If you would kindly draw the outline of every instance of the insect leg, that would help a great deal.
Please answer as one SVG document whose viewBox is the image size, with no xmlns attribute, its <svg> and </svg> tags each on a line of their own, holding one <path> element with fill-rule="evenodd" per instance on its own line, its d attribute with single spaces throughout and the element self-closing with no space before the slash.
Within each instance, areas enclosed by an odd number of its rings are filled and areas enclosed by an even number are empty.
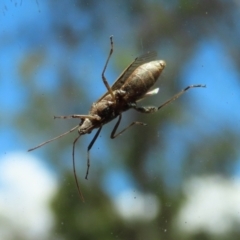
<svg viewBox="0 0 240 240">
<path fill-rule="evenodd" d="M 79 139 L 81 135 L 80 135 L 74 140 L 73 145 L 73 149 L 72 153 L 73 159 L 73 168 L 74 176 L 78 191 L 80 197 L 83 202 L 84 202 L 84 198 L 82 193 L 80 189 L 80 187 L 78 181 L 77 174 L 76 174 L 75 159 L 75 155 L 74 157 L 75 149 L 75 145 L 78 140 Z"/>
<path fill-rule="evenodd" d="M 121 120 L 122 116 L 121 114 L 120 114 L 117 122 L 113 129 L 110 137 L 113 139 L 120 135 L 121 134 L 129 128 L 134 125 L 141 125 L 145 126 L 147 124 L 140 122 L 136 122 L 138 121 L 133 122 L 128 126 L 121 131 L 115 135 L 116 132 Z"/>
<path fill-rule="evenodd" d="M 89 153 L 92 147 L 96 140 L 99 135 L 102 128 L 103 127 L 100 127 L 92 140 L 89 145 L 87 151 L 87 169 L 85 179 L 89 178 L 88 177 L 90 165 L 90 158 Z"/>
<path fill-rule="evenodd" d="M 191 85 L 187 87 L 178 93 L 176 94 L 168 100 L 158 107 L 153 106 L 143 107 L 136 107 L 136 105 L 132 105 L 132 108 L 142 113 L 152 113 L 156 112 L 162 108 L 178 98 L 188 90 L 192 88 L 201 87 L 206 87 L 206 85 Z"/>
<path fill-rule="evenodd" d="M 106 78 L 104 74 L 108 64 L 110 58 L 113 52 L 113 36 L 110 36 L 110 42 L 111 46 L 110 50 L 109 55 L 105 64 L 102 74 L 102 79 L 108 91 L 111 95 L 113 100 L 115 101 L 115 98 L 112 90 L 108 83 Z"/>
</svg>

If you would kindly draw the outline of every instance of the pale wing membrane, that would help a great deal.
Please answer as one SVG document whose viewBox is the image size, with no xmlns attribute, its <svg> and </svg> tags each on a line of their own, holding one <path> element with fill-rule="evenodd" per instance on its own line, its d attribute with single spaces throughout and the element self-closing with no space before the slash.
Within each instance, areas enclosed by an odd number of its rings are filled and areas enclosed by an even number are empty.
<svg viewBox="0 0 240 240">
<path fill-rule="evenodd" d="M 136 101 L 138 102 L 149 96 L 151 96 L 155 95 L 159 92 L 159 88 L 156 88 L 148 92 L 141 98 Z"/>
<path fill-rule="evenodd" d="M 156 59 L 157 55 L 158 54 L 154 51 L 151 51 L 136 58 L 122 73 L 114 83 L 111 87 L 112 91 L 120 89 L 124 84 L 132 73 L 141 65 L 145 63 L 149 62 Z M 104 98 L 108 93 L 107 91 L 97 102 L 98 102 Z"/>
</svg>

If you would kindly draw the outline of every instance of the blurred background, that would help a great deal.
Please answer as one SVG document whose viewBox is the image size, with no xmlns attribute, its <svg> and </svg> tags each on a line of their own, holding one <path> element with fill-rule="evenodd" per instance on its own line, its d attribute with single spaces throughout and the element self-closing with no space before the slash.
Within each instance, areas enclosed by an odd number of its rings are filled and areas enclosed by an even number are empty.
<svg viewBox="0 0 240 240">
<path fill-rule="evenodd" d="M 208 0 L 197 1 L 183 0 L 125 0 L 119 1 L 47 0 L 5 0 L 0 3 L 0 182 L 0 240 L 55 239 L 135 239 L 240 239 L 240 110 L 239 78 L 240 58 L 240 1 Z M 125 113 L 119 130 L 136 120 L 147 123 L 147 127 L 135 126 L 114 140 L 109 139 L 116 120 L 105 126 L 91 151 L 91 165 L 89 179 L 85 181 L 87 147 L 96 132 L 81 137 L 76 147 L 76 165 L 80 186 L 85 198 L 85 204 L 80 200 L 74 180 L 72 168 L 72 144 L 77 135 L 77 131 L 32 152 L 27 150 L 70 129 L 80 122 L 75 119 L 63 120 L 53 119 L 53 115 L 88 114 L 91 104 L 107 91 L 100 77 L 110 49 L 109 35 L 114 35 L 114 51 L 106 72 L 107 81 L 112 84 L 122 71 L 138 56 L 150 50 L 157 50 L 159 59 L 165 59 L 167 66 L 155 87 L 160 87 L 160 93 L 143 101 L 139 105 L 159 105 L 190 84 L 206 84 L 207 88 L 192 89 L 177 100 L 155 114 L 142 114 L 131 110 Z"/>
</svg>

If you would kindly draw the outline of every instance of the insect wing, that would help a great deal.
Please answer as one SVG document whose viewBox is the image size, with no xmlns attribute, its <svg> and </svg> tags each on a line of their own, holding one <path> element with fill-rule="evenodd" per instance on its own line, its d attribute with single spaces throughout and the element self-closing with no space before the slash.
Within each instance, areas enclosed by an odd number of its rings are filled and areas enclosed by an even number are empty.
<svg viewBox="0 0 240 240">
<path fill-rule="evenodd" d="M 158 94 L 159 90 L 159 88 L 156 88 L 148 92 L 141 98 L 136 101 L 138 102 L 149 96 L 152 96 Z"/>
<path fill-rule="evenodd" d="M 111 87 L 113 91 L 121 88 L 125 83 L 129 77 L 139 66 L 143 64 L 151 61 L 155 59 L 156 59 L 157 53 L 155 52 L 149 52 L 145 54 L 144 54 L 139 57 L 136 58 L 122 73 Z"/>
<path fill-rule="evenodd" d="M 112 91 L 120 89 L 125 83 L 129 77 L 139 66 L 143 64 L 151 61 L 156 59 L 157 55 L 158 54 L 154 51 L 151 51 L 136 58 L 122 73 L 114 83 L 111 87 Z M 107 91 L 97 102 L 102 100 L 105 96 L 109 94 Z"/>
</svg>

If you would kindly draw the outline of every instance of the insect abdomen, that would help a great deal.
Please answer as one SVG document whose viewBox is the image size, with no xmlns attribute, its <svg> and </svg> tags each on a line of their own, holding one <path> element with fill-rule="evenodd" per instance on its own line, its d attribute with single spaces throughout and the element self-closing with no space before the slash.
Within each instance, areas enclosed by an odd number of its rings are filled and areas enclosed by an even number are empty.
<svg viewBox="0 0 240 240">
<path fill-rule="evenodd" d="M 166 65 L 165 61 L 160 60 L 156 60 L 158 61 L 152 61 L 148 63 L 146 63 L 140 66 L 131 74 L 126 82 L 122 87 L 121 90 L 126 91 L 126 95 L 124 96 L 125 100 L 127 100 L 133 102 L 137 101 L 140 98 L 147 93 L 150 88 L 154 85 L 161 73 Z"/>
</svg>

